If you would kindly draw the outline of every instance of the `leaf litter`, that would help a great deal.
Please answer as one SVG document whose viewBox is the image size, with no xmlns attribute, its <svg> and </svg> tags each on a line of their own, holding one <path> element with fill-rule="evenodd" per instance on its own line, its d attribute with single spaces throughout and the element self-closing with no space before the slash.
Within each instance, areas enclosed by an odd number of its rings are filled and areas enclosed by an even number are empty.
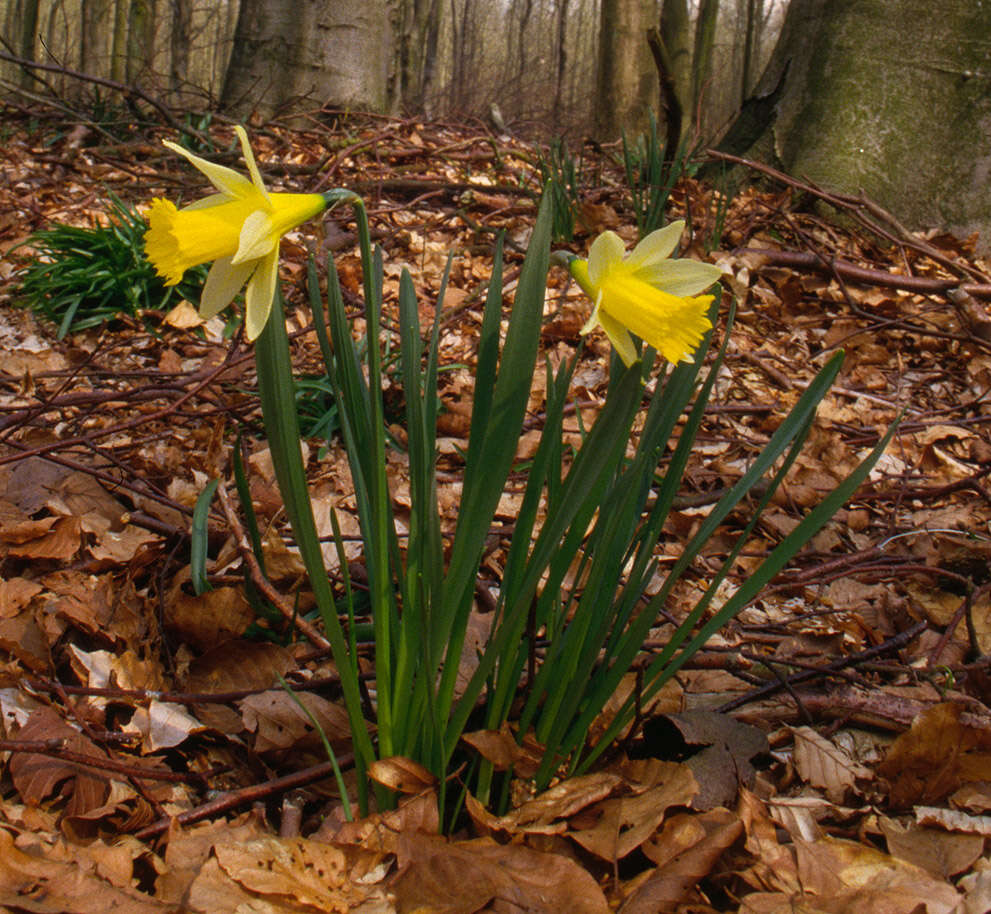
<svg viewBox="0 0 991 914">
<path fill-rule="evenodd" d="M 261 439 L 250 352 L 186 304 L 55 341 L 55 331 L 15 306 L 16 273 L 31 251 L 13 248 L 53 220 L 96 225 L 106 190 L 138 203 L 173 178 L 154 138 L 137 137 L 116 147 L 69 146 L 55 122 L 16 120 L 0 156 L 3 222 L 0 298 L 0 765 L 0 906 L 11 911 L 506 911 L 977 912 L 991 909 L 991 677 L 991 574 L 989 269 L 970 238 L 902 236 L 891 222 L 840 229 L 802 207 L 794 182 L 743 191 L 730 202 L 720 237 L 718 191 L 683 179 L 672 196 L 672 217 L 692 212 L 695 254 L 722 265 L 739 317 L 694 456 L 658 554 L 660 575 L 721 493 L 738 479 L 825 357 L 841 346 L 848 358 L 788 479 L 716 601 L 724 600 L 809 507 L 842 478 L 903 408 L 897 441 L 855 498 L 777 580 L 668 684 L 597 771 L 560 780 L 536 797 L 528 787 L 541 747 L 509 730 L 469 734 L 465 750 L 515 772 L 508 809 L 497 811 L 468 796 L 463 829 L 440 837 L 434 783 L 406 759 L 382 760 L 375 775 L 405 795 L 397 808 L 347 823 L 311 715 L 323 727 L 348 775 L 349 738 L 330 657 L 247 596 L 245 559 L 220 509 L 209 517 L 209 590 L 196 596 L 187 570 L 191 510 L 205 483 L 228 472 L 235 431 L 241 428 L 270 585 L 303 615 L 311 606 Z M 442 312 L 438 488 L 444 523 L 456 521 L 482 297 L 496 231 L 508 233 L 507 296 L 540 181 L 535 146 L 411 120 L 382 125 L 354 121 L 348 128 L 374 145 L 354 145 L 326 126 L 293 132 L 276 125 L 259 141 L 268 179 L 312 190 L 324 178 L 365 193 L 386 259 L 386 321 L 393 320 L 400 264 L 410 265 L 428 327 L 449 249 L 457 251 Z M 309 441 L 310 481 L 319 516 L 339 514 L 351 581 L 360 590 L 363 567 L 349 476 L 339 441 Z M 582 208 L 576 252 L 604 227 L 628 234 L 633 223 L 614 163 L 604 157 Z M 552 365 L 574 352 L 587 307 L 561 276 L 551 275 L 542 344 Z M 731 515 L 643 647 L 659 651 L 748 518 Z M 309 239 L 293 236 L 283 250 L 297 369 L 317 371 L 317 347 L 300 295 Z M 588 426 L 606 391 L 608 344 L 590 336 L 576 371 L 570 434 Z M 509 484 L 483 565 L 472 635 L 480 646 L 520 495 Z M 316 254 L 334 256 L 360 329 L 360 277 L 352 227 L 333 216 L 317 233 Z M 545 390 L 536 383 L 518 458 L 531 457 L 540 429 Z M 409 506 L 405 461 L 398 448 L 389 457 L 397 511 Z M 337 550 L 327 542 L 328 569 L 341 582 Z M 635 672 L 621 686 L 623 698 L 638 688 Z M 277 683 L 285 676 L 308 714 Z"/>
</svg>

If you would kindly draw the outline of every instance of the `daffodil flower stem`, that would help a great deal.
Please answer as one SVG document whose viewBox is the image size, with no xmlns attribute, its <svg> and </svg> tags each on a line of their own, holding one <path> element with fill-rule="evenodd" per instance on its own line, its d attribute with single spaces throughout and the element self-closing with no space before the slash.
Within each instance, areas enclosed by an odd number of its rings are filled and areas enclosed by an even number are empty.
<svg viewBox="0 0 991 914">
<path fill-rule="evenodd" d="M 354 741 L 359 805 L 363 814 L 367 811 L 367 785 L 365 771 L 375 758 L 375 751 L 363 716 L 356 659 L 349 653 L 346 639 L 336 612 L 332 589 L 326 571 L 312 509 L 300 447 L 300 434 L 295 404 L 291 358 L 281 293 L 277 290 L 269 317 L 256 342 L 255 354 L 262 413 L 276 477 L 300 554 L 308 573 L 312 589 L 338 669 Z"/>
</svg>

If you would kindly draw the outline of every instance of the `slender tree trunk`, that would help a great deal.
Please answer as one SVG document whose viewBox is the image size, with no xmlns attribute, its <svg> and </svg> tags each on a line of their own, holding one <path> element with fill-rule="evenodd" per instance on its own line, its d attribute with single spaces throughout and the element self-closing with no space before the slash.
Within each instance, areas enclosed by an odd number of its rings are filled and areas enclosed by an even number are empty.
<svg viewBox="0 0 991 914">
<path fill-rule="evenodd" d="M 701 112 L 705 104 L 705 98 L 708 93 L 708 83 L 712 73 L 713 52 L 719 12 L 719 0 L 701 0 L 695 29 L 694 48 L 692 59 L 692 79 L 690 120 L 694 123 L 701 123 Z M 696 132 L 702 132 L 700 127 Z"/>
<path fill-rule="evenodd" d="M 21 57 L 30 60 L 35 60 L 34 48 L 38 30 L 39 14 L 39 0 L 22 0 L 22 9 L 17 51 Z M 27 70 L 22 70 L 19 80 L 21 87 L 30 88 L 34 82 L 34 78 L 31 72 Z"/>
<path fill-rule="evenodd" d="M 556 59 L 555 88 L 552 118 L 555 131 L 559 129 L 562 115 L 564 86 L 567 67 L 567 49 L 566 44 L 569 0 L 557 0 L 557 20 L 555 54 Z"/>
<path fill-rule="evenodd" d="M 595 100 L 596 134 L 603 139 L 615 139 L 624 131 L 642 131 L 647 124 L 648 112 L 656 107 L 658 94 L 656 73 L 646 40 L 647 29 L 653 26 L 654 0 L 602 0 L 600 10 L 599 42 Z"/>
<path fill-rule="evenodd" d="M 188 85 L 188 79 L 191 36 L 191 19 L 192 15 L 191 0 L 171 0 L 171 14 L 169 89 L 173 99 L 178 100 Z"/>
<path fill-rule="evenodd" d="M 127 72 L 128 26 L 130 0 L 115 0 L 111 46 L 111 55 L 110 78 L 122 83 L 126 78 Z"/>
</svg>

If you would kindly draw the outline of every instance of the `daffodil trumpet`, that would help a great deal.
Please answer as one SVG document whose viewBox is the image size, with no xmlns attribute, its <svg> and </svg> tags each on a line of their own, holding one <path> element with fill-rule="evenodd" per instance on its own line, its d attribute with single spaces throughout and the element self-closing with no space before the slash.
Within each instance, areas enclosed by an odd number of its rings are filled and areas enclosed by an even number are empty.
<svg viewBox="0 0 991 914">
<path fill-rule="evenodd" d="M 580 333 L 584 335 L 601 326 L 626 367 L 640 358 L 631 332 L 662 354 L 670 362 L 689 360 L 711 326 L 708 314 L 713 295 L 698 295 L 715 283 L 722 274 L 720 267 L 692 260 L 671 258 L 684 230 L 684 220 L 679 220 L 644 237 L 627 256 L 622 239 L 615 233 L 607 231 L 598 236 L 591 246 L 587 260 L 572 257 L 568 264 L 569 272 L 594 304 L 592 313 Z"/>
<path fill-rule="evenodd" d="M 182 208 L 163 198 L 154 199 L 148 213 L 149 229 L 144 238 L 147 257 L 168 286 L 178 284 L 186 270 L 200 264 L 213 262 L 201 295 L 200 315 L 207 320 L 225 308 L 245 285 L 245 334 L 250 342 L 257 338 L 266 324 L 275 295 L 278 272 L 278 252 L 281 238 L 304 222 L 354 194 L 337 190 L 322 194 L 270 193 L 264 185 L 244 128 L 238 126 L 234 128 L 240 142 L 250 178 L 202 158 L 167 140 L 164 145 L 185 158 L 212 183 L 218 192 Z"/>
</svg>

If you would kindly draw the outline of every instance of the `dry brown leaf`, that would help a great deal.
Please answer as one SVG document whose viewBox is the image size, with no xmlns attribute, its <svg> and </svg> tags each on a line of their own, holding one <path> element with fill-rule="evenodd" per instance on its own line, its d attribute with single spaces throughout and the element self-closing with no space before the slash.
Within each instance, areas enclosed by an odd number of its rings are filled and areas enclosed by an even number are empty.
<svg viewBox="0 0 991 914">
<path fill-rule="evenodd" d="M 351 733 L 347 712 L 340 704 L 331 702 L 312 692 L 298 692 L 293 695 L 282 689 L 274 689 L 246 697 L 238 703 L 246 729 L 255 734 L 255 751 L 260 752 L 292 748 L 315 748 L 322 744 L 318 733 L 310 719 L 311 714 L 332 745 L 350 741 Z M 300 703 L 304 705 L 309 715 L 300 707 Z"/>
<path fill-rule="evenodd" d="M 690 768 L 685 763 L 666 763 L 658 785 L 636 795 L 616 797 L 604 800 L 584 812 L 582 818 L 593 817 L 599 819 L 592 827 L 569 830 L 568 836 L 590 852 L 607 861 L 614 862 L 628 855 L 653 835 L 671 807 L 689 807 L 700 788 Z"/>
<path fill-rule="evenodd" d="M 6 553 L 14 558 L 65 561 L 72 558 L 79 550 L 82 544 L 80 519 L 74 517 L 50 517 L 42 520 L 26 522 L 0 531 L 0 542 L 7 543 Z"/>
<path fill-rule="evenodd" d="M 15 576 L 7 580 L 0 580 L 0 619 L 13 617 L 29 604 L 31 600 L 44 589 L 38 582 Z"/>
<path fill-rule="evenodd" d="M 245 889 L 263 896 L 284 896 L 323 912 L 347 913 L 353 905 L 361 904 L 367 893 L 363 887 L 353 884 L 349 877 L 352 862 L 344 851 L 337 847 L 302 838 L 283 838 L 268 836 L 242 842 L 214 844 L 214 853 L 222 870 Z"/>
<path fill-rule="evenodd" d="M 813 786 L 824 789 L 829 799 L 835 803 L 843 803 L 848 791 L 856 788 L 858 779 L 870 779 L 873 773 L 866 767 L 857 763 L 848 753 L 808 727 L 791 728 L 795 741 L 793 760 L 800 777 Z"/>
<path fill-rule="evenodd" d="M 768 815 L 762 802 L 750 791 L 743 789 L 740 793 L 738 812 L 746 835 L 746 849 L 756 858 L 751 867 L 741 873 L 742 878 L 755 888 L 781 891 L 786 897 L 800 891 L 800 885 L 795 857 L 791 848 L 779 844 L 776 824 Z"/>
<path fill-rule="evenodd" d="M 325 840 L 338 845 L 355 845 L 383 854 L 396 854 L 400 835 L 417 831 L 433 834 L 438 833 L 440 826 L 436 792 L 426 792 L 415 796 L 404 798 L 397 809 L 384 811 L 352 822 L 333 824 L 328 819 L 312 838 L 320 840 Z"/>
<path fill-rule="evenodd" d="M 529 738 L 525 738 L 521 746 L 511 730 L 508 722 L 504 722 L 500 730 L 485 730 L 464 734 L 461 739 L 473 748 L 498 771 L 505 771 L 512 767 L 515 775 L 524 779 L 534 777 L 543 758 L 543 748 Z"/>
<path fill-rule="evenodd" d="M 405 794 L 421 794 L 437 786 L 437 777 L 422 765 L 408 758 L 395 756 L 375 761 L 369 766 L 368 773 L 371 778 L 389 789 Z"/>
<path fill-rule="evenodd" d="M 725 809 L 717 809 L 699 814 L 677 814 L 667 821 L 659 833 L 643 845 L 644 852 L 657 865 L 626 899 L 620 909 L 620 914 L 656 914 L 671 911 L 686 898 L 693 888 L 710 873 L 724 851 L 732 845 L 743 831 L 742 823 L 735 814 Z"/>
<path fill-rule="evenodd" d="M 878 769 L 878 774 L 890 783 L 890 801 L 896 809 L 916 804 L 930 805 L 948 795 L 967 782 L 986 780 L 991 769 L 991 735 L 988 731 L 967 726 L 960 722 L 961 708 L 959 704 L 945 702 L 922 712 L 913 720 L 911 728 L 896 739 Z"/>
<path fill-rule="evenodd" d="M 955 889 L 944 880 L 934 878 L 923 870 L 865 845 L 854 842 L 827 837 L 815 842 L 795 841 L 799 877 L 804 891 L 820 899 L 829 901 L 829 910 L 861 914 L 865 911 L 898 914 L 912 914 L 922 900 L 929 914 L 951 914 L 961 898 Z"/>
<path fill-rule="evenodd" d="M 918 825 L 931 825 L 950 831 L 991 837 L 991 816 L 984 815 L 978 816 L 955 810 L 920 806 L 915 806 L 914 811 Z"/>
<path fill-rule="evenodd" d="M 84 847 L 75 846 L 72 859 L 61 861 L 49 854 L 37 855 L 27 853 L 16 846 L 8 830 L 0 829 L 0 906 L 9 911 L 29 911 L 35 914 L 92 914 L 98 910 L 119 914 L 166 914 L 173 909 L 128 885 L 119 885 L 105 877 L 105 862 L 99 866 Z"/>
<path fill-rule="evenodd" d="M 968 870 L 984 851 L 984 836 L 977 834 L 953 834 L 941 829 L 920 827 L 912 823 L 905 825 L 882 815 L 879 819 L 879 825 L 887 843 L 889 853 L 922 869 L 937 877 L 945 879 Z"/>
<path fill-rule="evenodd" d="M 13 783 L 26 804 L 37 805 L 50 796 L 63 784 L 63 792 L 70 796 L 66 814 L 78 814 L 102 805 L 109 791 L 108 779 L 104 775 L 52 756 L 21 752 L 11 756 L 9 768 Z M 47 708 L 32 714 L 25 725 L 17 732 L 16 737 L 21 740 L 60 740 L 66 750 L 104 760 L 107 755 L 89 739 L 65 723 L 54 709 Z"/>
<path fill-rule="evenodd" d="M 473 914 L 489 906 L 507 914 L 608 914 L 609 907 L 601 889 L 591 875 L 574 861 L 558 854 L 542 853 L 517 844 L 503 846 L 486 839 L 450 844 L 442 837 L 420 833 L 401 834 L 398 854 L 399 872 L 391 883 L 399 914 L 430 911 L 434 914 Z"/>
<path fill-rule="evenodd" d="M 206 592 L 200 596 L 185 593 L 181 586 L 176 586 L 168 609 L 167 626 L 181 640 L 202 651 L 217 647 L 241 635 L 255 620 L 255 614 L 245 598 L 242 589 L 231 587 L 220 587 Z"/>
<path fill-rule="evenodd" d="M 493 816 L 469 794 L 466 798 L 469 812 L 488 828 L 513 834 L 518 832 L 548 834 L 562 834 L 567 828 L 566 818 L 609 796 L 624 781 L 620 776 L 605 771 L 568 779 L 550 788 L 502 817 Z"/>
<path fill-rule="evenodd" d="M 152 699 L 146 707 L 138 707 L 127 724 L 122 727 L 123 732 L 138 733 L 141 737 L 141 751 L 145 754 L 180 745 L 189 737 L 206 729 L 203 724 L 189 713 L 184 706 Z"/>
</svg>

